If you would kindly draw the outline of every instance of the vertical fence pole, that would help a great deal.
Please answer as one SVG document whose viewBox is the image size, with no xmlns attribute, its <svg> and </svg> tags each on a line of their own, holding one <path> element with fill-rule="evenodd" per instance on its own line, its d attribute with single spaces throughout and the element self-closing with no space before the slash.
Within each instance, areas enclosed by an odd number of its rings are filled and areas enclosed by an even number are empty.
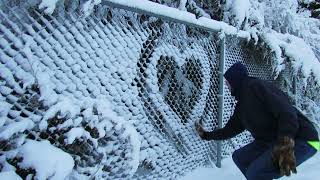
<svg viewBox="0 0 320 180">
<path fill-rule="evenodd" d="M 218 128 L 222 128 L 223 113 L 224 101 L 224 78 L 223 76 L 224 72 L 225 54 L 225 37 L 223 37 L 220 42 L 220 52 L 219 71 L 219 91 L 218 100 L 219 98 L 218 107 Z M 219 141 L 217 143 L 217 162 L 216 166 L 220 168 L 221 167 L 222 153 L 222 143 L 223 142 Z"/>
</svg>

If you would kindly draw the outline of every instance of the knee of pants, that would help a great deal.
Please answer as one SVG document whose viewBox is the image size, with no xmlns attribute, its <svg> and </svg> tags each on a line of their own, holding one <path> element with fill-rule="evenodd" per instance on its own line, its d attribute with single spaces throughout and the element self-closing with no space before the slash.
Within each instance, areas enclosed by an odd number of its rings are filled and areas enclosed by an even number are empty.
<svg viewBox="0 0 320 180">
<path fill-rule="evenodd" d="M 259 173 L 252 168 L 249 168 L 246 173 L 245 175 L 247 179 L 248 180 L 253 180 L 264 179 L 260 177 L 259 178 Z"/>
<path fill-rule="evenodd" d="M 247 180 L 266 180 L 277 179 L 281 177 L 276 171 L 263 171 L 255 166 L 250 166 L 245 173 L 245 176 Z"/>
<path fill-rule="evenodd" d="M 261 178 L 257 175 L 255 174 L 254 174 L 251 172 L 247 172 L 245 175 L 246 179 L 249 180 L 257 180 Z"/>
</svg>

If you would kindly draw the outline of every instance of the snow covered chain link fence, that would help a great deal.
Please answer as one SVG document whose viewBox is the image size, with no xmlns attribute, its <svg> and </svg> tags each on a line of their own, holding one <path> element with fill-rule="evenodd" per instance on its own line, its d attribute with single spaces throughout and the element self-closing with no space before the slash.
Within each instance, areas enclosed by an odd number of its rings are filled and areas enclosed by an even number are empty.
<svg viewBox="0 0 320 180">
<path fill-rule="evenodd" d="M 218 118 L 220 42 L 217 34 L 189 26 L 134 12 L 104 5 L 98 5 L 90 15 L 86 16 L 73 4 L 60 4 L 52 15 L 45 14 L 33 1 L 9 1 L 1 0 L 0 5 L 0 95 L 0 170 L 16 168 L 16 173 L 23 179 L 34 176 L 40 179 L 54 178 L 61 179 L 71 172 L 71 178 L 76 179 L 89 178 L 102 179 L 173 179 L 199 166 L 204 166 L 217 161 L 217 142 L 202 141 L 196 134 L 193 125 L 195 120 L 202 119 L 206 130 L 212 130 L 218 127 Z M 265 62 L 261 52 L 255 52 L 247 47 L 243 41 L 236 38 L 226 37 L 225 70 L 235 62 L 240 61 L 247 64 L 250 74 L 265 79 L 271 80 L 272 69 L 270 63 Z M 251 140 L 249 133 L 243 133 L 237 137 L 223 143 L 223 155 L 227 155 L 235 149 Z M 225 86 L 223 117 L 224 125 L 233 111 L 235 102 Z M 55 162 L 48 163 L 40 154 L 50 157 L 50 152 L 56 152 L 66 159 L 72 157 L 69 163 Z M 44 171 L 37 163 L 46 166 L 66 166 L 70 171 L 53 169 Z M 38 150 L 33 148 L 48 148 L 45 152 L 41 151 L 32 159 L 31 152 Z"/>
</svg>

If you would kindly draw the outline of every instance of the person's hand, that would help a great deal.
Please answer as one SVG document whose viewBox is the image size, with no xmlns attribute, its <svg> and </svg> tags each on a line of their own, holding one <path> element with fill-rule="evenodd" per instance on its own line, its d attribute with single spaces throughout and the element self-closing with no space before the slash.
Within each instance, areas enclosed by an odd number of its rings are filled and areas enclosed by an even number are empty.
<svg viewBox="0 0 320 180">
<path fill-rule="evenodd" d="M 196 121 L 195 124 L 195 128 L 198 134 L 201 138 L 202 139 L 204 139 L 204 135 L 205 131 L 202 126 L 202 121 L 200 120 L 201 121 Z"/>
<path fill-rule="evenodd" d="M 293 139 L 289 137 L 285 136 L 286 137 L 280 137 L 275 145 L 273 149 L 272 156 L 272 160 L 276 167 L 279 168 L 280 172 L 280 175 L 283 176 L 283 175 L 290 176 L 291 174 L 291 172 L 296 174 L 297 173 L 296 166 L 296 159 L 294 153 L 294 144 L 295 144 Z"/>
</svg>

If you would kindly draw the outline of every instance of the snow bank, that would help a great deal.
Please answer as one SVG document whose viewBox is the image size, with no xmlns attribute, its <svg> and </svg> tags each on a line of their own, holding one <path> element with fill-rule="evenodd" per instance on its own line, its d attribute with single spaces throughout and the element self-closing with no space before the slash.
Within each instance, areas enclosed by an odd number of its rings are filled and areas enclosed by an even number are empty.
<svg viewBox="0 0 320 180">
<path fill-rule="evenodd" d="M 36 173 L 35 178 L 41 180 L 49 179 L 52 180 L 58 180 L 65 179 L 71 172 L 74 166 L 74 161 L 72 157 L 68 154 L 61 150 L 51 145 L 48 141 L 44 141 L 38 142 L 39 141 L 28 140 L 24 145 L 19 148 L 19 155 L 24 159 L 19 165 L 23 168 L 27 169 L 30 168 L 35 169 Z"/>
</svg>

